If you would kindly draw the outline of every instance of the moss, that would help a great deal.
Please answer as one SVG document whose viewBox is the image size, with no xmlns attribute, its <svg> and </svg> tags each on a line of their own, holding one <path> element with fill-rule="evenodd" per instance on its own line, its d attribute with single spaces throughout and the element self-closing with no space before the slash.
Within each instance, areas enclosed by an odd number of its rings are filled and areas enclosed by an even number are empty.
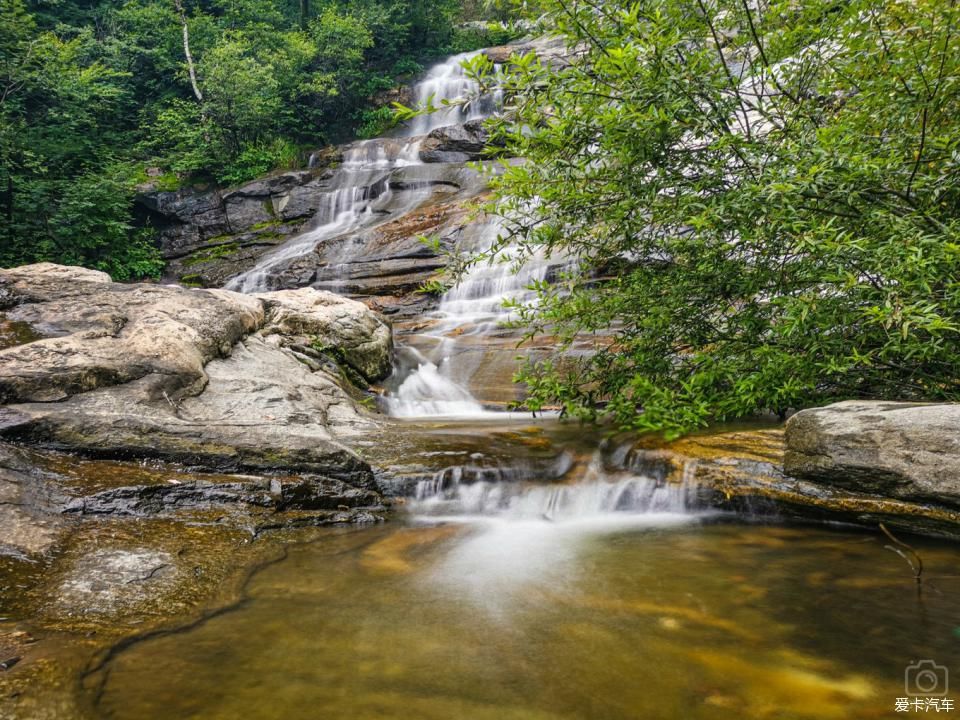
<svg viewBox="0 0 960 720">
<path fill-rule="evenodd" d="M 227 243 L 204 249 L 190 256 L 183 261 L 184 266 L 189 267 L 200 264 L 211 262 L 231 255 L 238 251 L 240 247 L 239 244 L 235 243 Z"/>
<path fill-rule="evenodd" d="M 211 237 L 206 240 L 207 245 L 221 244 L 232 240 L 234 236 L 230 234 L 223 234 Z"/>
<path fill-rule="evenodd" d="M 158 192 L 173 192 L 183 188 L 183 181 L 176 173 L 168 172 L 156 176 L 148 175 L 146 167 L 140 167 L 134 176 L 134 182 L 136 185 L 151 186 L 153 191 Z"/>
<path fill-rule="evenodd" d="M 250 230 L 255 232 L 277 227 L 282 223 L 277 219 L 275 218 L 270 220 L 258 223 L 250 227 Z M 266 204 L 270 206 L 270 214 L 273 215 L 272 205 L 268 200 Z"/>
<path fill-rule="evenodd" d="M 174 173 L 166 173 L 152 180 L 157 190 L 168 192 L 172 192 L 178 190 L 182 187 L 182 182 L 179 176 Z"/>
<path fill-rule="evenodd" d="M 187 287 L 204 287 L 203 277 L 199 274 L 185 274 L 180 277 L 180 283 Z"/>
<path fill-rule="evenodd" d="M 353 367 L 349 363 L 343 353 L 342 349 L 336 346 L 326 345 L 318 338 L 311 343 L 311 347 L 318 352 L 324 355 L 336 364 L 345 378 L 353 385 L 358 388 L 365 390 L 369 387 L 368 381 Z"/>
</svg>

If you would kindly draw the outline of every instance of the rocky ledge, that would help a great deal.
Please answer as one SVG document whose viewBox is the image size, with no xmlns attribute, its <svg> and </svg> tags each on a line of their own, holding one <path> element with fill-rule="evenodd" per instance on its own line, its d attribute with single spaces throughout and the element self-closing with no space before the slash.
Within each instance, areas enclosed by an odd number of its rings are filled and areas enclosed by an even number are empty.
<svg viewBox="0 0 960 720">
<path fill-rule="evenodd" d="M 141 284 L 125 285 L 110 282 L 104 273 L 43 263 L 0 272 L 0 311 L 6 320 L 31 327 L 30 341 L 0 349 L 0 437 L 103 457 L 132 458 L 155 457 L 216 471 L 301 471 L 365 483 L 371 476 L 370 468 L 351 448 L 349 443 L 377 430 L 376 417 L 365 410 L 365 385 L 389 374 L 392 343 L 390 327 L 363 304 L 310 288 L 250 296 L 224 291 Z"/>
<path fill-rule="evenodd" d="M 311 288 L 250 295 L 161 285 L 113 283 L 103 272 L 41 263 L 0 272 L 0 564 L 5 580 L 0 586 L 0 717 L 43 717 L 31 703 L 54 707 L 63 676 L 80 674 L 80 666 L 51 666 L 45 654 L 63 631 L 92 648 L 173 618 L 200 613 L 211 604 L 233 602 L 248 569 L 276 557 L 293 528 L 301 540 L 320 526 L 377 522 L 387 508 L 371 467 L 355 450 L 380 435 L 383 422 L 365 407 L 373 401 L 366 386 L 391 372 L 392 332 L 382 318 L 361 303 Z M 57 717 L 72 717 L 73 696 L 65 695 Z"/>
<path fill-rule="evenodd" d="M 795 477 L 814 480 L 831 487 L 868 493 L 900 500 L 960 508 L 960 405 L 887 402 L 849 401 L 799 412 L 787 422 L 784 472 Z"/>
</svg>

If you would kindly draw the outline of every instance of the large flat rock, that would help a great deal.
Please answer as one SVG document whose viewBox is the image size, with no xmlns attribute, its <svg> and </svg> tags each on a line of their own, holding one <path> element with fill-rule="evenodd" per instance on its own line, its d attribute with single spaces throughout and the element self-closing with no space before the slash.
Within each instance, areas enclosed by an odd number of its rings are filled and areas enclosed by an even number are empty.
<svg viewBox="0 0 960 720">
<path fill-rule="evenodd" d="M 788 475 L 817 481 L 831 485 L 893 498 L 929 501 L 956 506 L 960 504 L 960 404 L 921 404 L 892 402 L 848 401 L 796 413 L 787 423 L 784 468 Z"/>
<path fill-rule="evenodd" d="M 347 380 L 373 381 L 389 373 L 392 344 L 390 327 L 364 304 L 314 289 L 249 296 L 220 290 L 194 290 L 173 286 L 118 284 L 88 270 L 39 264 L 0 272 L 0 296 L 9 319 L 43 328 L 47 335 L 0 351 L 0 435 L 101 456 L 129 458 L 161 457 L 219 470 L 297 469 L 364 483 L 370 476 L 370 467 L 351 450 L 352 441 L 376 431 L 378 420 L 361 406 L 362 392 Z"/>
</svg>

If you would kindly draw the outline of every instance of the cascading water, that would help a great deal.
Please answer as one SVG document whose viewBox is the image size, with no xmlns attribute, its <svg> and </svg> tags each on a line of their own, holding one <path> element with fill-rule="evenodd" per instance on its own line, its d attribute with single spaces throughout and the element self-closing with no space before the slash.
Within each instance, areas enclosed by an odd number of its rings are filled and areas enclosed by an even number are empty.
<svg viewBox="0 0 960 720">
<path fill-rule="evenodd" d="M 390 147 L 383 139 L 358 142 L 344 153 L 343 162 L 333 180 L 334 189 L 326 192 L 315 217 L 315 227 L 291 240 L 263 258 L 255 267 L 231 280 L 226 289 L 244 292 L 257 292 L 267 290 L 272 272 L 291 260 L 311 252 L 318 244 L 357 230 L 378 220 L 382 209 L 392 198 L 389 180 L 390 172 L 396 168 L 417 163 L 415 142 L 408 142 Z M 420 201 L 420 197 L 414 196 L 408 204 L 413 205 Z"/>
<path fill-rule="evenodd" d="M 468 533 L 441 562 L 433 575 L 435 582 L 471 599 L 495 614 L 515 608 L 518 591 L 536 586 L 549 587 L 554 580 L 568 581 L 579 569 L 578 557 L 592 538 L 615 532 L 669 528 L 698 521 L 708 513 L 698 509 L 694 466 L 686 468 L 677 480 L 660 479 L 625 471 L 607 472 L 598 452 L 594 456 L 579 481 L 562 483 L 463 481 L 456 473 L 419 483 L 416 496 L 406 504 L 417 523 L 464 524 Z"/>
<path fill-rule="evenodd" d="M 435 345 L 429 354 L 411 349 L 412 361 L 417 364 L 385 401 L 388 410 L 393 416 L 406 417 L 441 416 L 480 417 L 488 413 L 467 388 L 470 377 L 483 360 L 483 339 L 514 317 L 513 311 L 505 307 L 507 301 L 530 302 L 536 295 L 530 288 L 534 283 L 544 280 L 557 264 L 541 256 L 530 258 L 518 270 L 509 261 L 509 256 L 501 254 L 497 262 L 474 265 L 460 282 L 442 296 L 438 309 L 432 314 L 433 326 L 420 334 L 420 339 L 430 339 Z M 481 252 L 488 249 L 497 239 L 500 227 L 492 222 L 485 228 L 476 247 L 460 248 L 468 252 Z"/>
<path fill-rule="evenodd" d="M 481 474 L 448 469 L 418 483 L 414 498 L 409 501 L 408 509 L 422 521 L 471 521 L 494 518 L 516 522 L 528 521 L 567 524 L 590 523 L 619 525 L 624 519 L 636 516 L 691 517 L 696 507 L 695 461 L 690 461 L 678 479 L 657 478 L 627 470 L 612 472 L 606 470 L 598 452 L 592 458 L 578 481 L 556 483 L 506 481 L 490 468 Z M 497 475 L 488 479 L 485 475 Z"/>
<path fill-rule="evenodd" d="M 424 135 L 439 127 L 463 123 L 488 117 L 502 105 L 502 92 L 498 90 L 486 95 L 476 95 L 477 84 L 467 76 L 462 63 L 476 56 L 477 52 L 456 55 L 430 69 L 424 79 L 415 85 L 413 93 L 415 107 L 434 107 L 437 111 L 416 117 L 408 125 L 406 132 L 408 136 Z M 453 102 L 468 98 L 470 102 L 460 103 Z"/>
<path fill-rule="evenodd" d="M 457 103 L 475 94 L 478 86 L 467 77 L 460 63 L 477 53 L 468 53 L 452 57 L 433 67 L 413 89 L 417 104 L 431 104 L 441 108 L 436 112 L 417 117 L 396 139 L 382 138 L 358 142 L 344 153 L 343 161 L 332 181 L 335 188 L 327 192 L 315 217 L 314 228 L 294 238 L 261 259 L 255 267 L 231 280 L 226 288 L 242 292 L 258 292 L 270 289 L 271 275 L 292 260 L 309 253 L 320 244 L 353 234 L 382 220 L 393 197 L 390 186 L 390 174 L 398 168 L 422 164 L 419 152 L 424 135 L 439 127 L 488 116 L 501 102 L 500 94 L 494 93 L 473 99 L 468 103 Z M 390 207 L 391 216 L 403 215 L 424 201 L 430 195 L 425 188 L 411 193 L 401 205 Z M 345 245 L 344 252 L 349 252 L 349 245 Z"/>
</svg>

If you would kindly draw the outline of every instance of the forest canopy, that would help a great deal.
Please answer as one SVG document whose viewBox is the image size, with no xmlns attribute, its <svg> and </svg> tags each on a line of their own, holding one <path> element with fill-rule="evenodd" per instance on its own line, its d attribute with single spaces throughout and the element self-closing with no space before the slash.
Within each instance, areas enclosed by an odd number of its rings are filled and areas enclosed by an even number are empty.
<svg viewBox="0 0 960 720">
<path fill-rule="evenodd" d="M 131 214 L 135 187 L 146 180 L 146 168 L 154 168 L 153 184 L 168 190 L 197 179 L 222 185 L 239 183 L 278 168 L 297 167 L 306 151 L 328 143 L 377 134 L 393 120 L 388 102 L 377 98 L 438 57 L 505 41 L 511 32 L 495 25 L 463 21 L 507 17 L 494 3 L 447 0 L 0 0 L 0 247 L 0 267 L 43 260 L 100 268 L 121 280 L 158 274 L 162 267 L 148 227 L 136 227 Z"/>
</svg>

